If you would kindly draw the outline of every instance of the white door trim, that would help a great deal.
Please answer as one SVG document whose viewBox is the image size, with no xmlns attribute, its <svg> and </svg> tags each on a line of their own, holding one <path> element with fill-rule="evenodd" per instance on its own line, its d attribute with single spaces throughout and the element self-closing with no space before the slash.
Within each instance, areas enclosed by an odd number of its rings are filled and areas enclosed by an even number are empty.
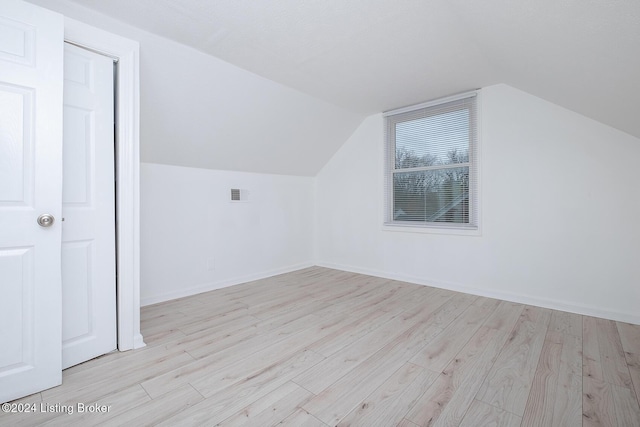
<svg viewBox="0 0 640 427">
<path fill-rule="evenodd" d="M 75 44 L 118 58 L 118 76 L 116 92 L 116 117 L 117 127 L 116 132 L 117 230 L 117 283 L 118 349 L 122 351 L 145 346 L 140 330 L 140 286 L 139 171 L 140 166 L 139 157 L 139 43 L 96 28 L 65 16 L 64 21 L 65 40 Z"/>
</svg>

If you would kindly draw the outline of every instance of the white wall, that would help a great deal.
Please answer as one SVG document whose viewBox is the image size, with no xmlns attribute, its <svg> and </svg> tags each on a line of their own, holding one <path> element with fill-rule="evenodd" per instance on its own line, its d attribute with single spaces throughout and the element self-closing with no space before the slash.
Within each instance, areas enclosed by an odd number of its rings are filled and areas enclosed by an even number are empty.
<svg viewBox="0 0 640 427">
<path fill-rule="evenodd" d="M 481 100 L 482 236 L 462 236 L 382 231 L 383 178 L 383 122 L 381 114 L 369 117 L 317 176 L 317 254 L 318 264 L 443 287 L 516 301 L 640 323 L 640 180 L 637 175 L 640 146 L 639 139 L 505 85 L 483 88 Z"/>
<path fill-rule="evenodd" d="M 141 299 L 143 305 L 192 294 L 306 267 L 312 265 L 313 251 L 313 219 L 314 211 L 313 178 L 305 177 L 220 171 L 143 163 L 141 170 L 141 215 Z M 247 203 L 229 202 L 231 187 L 250 191 Z"/>
<path fill-rule="evenodd" d="M 138 29 L 66 0 L 28 0 L 32 3 L 60 12 L 66 16 L 140 42 L 141 126 L 141 196 L 141 300 L 143 305 L 207 290 L 310 265 L 313 258 L 313 178 L 278 175 L 282 174 L 314 176 L 361 122 L 362 117 L 244 70 L 196 50 Z M 229 189 L 236 186 L 251 190 L 251 203 L 231 205 L 228 201 Z"/>
<path fill-rule="evenodd" d="M 145 162 L 215 169 L 314 176 L 361 122 L 362 116 L 264 78 L 189 47 L 138 29 L 66 0 L 28 0 L 33 3 L 55 10 L 69 17 L 140 42 L 140 73 L 141 161 Z"/>
<path fill-rule="evenodd" d="M 142 167 L 142 299 L 144 304 L 303 266 L 315 259 L 320 264 L 564 309 L 640 323 L 640 226 L 640 185 L 636 174 L 640 140 L 502 84 L 483 89 L 482 112 L 483 224 L 481 236 L 473 237 L 382 231 L 382 118 L 378 115 L 369 117 L 321 170 L 316 179 L 261 175 L 163 166 L 152 163 L 313 176 L 360 123 L 361 117 L 179 44 L 139 30 L 65 0 L 29 0 L 73 18 L 135 40 L 141 43 L 141 135 Z M 226 199 L 230 186 L 249 187 L 255 200 L 247 205 L 229 205 Z M 208 260 L 214 259 L 214 270 L 208 270 Z"/>
</svg>

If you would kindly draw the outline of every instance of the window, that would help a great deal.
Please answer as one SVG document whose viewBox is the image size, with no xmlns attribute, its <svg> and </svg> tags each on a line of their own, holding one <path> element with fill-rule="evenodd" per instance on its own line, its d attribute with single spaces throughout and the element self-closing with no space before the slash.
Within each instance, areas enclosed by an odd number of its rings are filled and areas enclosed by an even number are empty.
<svg viewBox="0 0 640 427">
<path fill-rule="evenodd" d="M 386 129 L 386 153 L 385 225 L 444 228 L 478 229 L 477 142 L 477 121 L 476 92 L 385 113 Z"/>
</svg>

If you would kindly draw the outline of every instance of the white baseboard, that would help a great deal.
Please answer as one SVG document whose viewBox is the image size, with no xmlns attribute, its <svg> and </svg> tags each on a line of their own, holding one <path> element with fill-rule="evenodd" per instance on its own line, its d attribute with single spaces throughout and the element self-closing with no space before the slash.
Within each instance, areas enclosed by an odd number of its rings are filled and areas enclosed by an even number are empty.
<svg viewBox="0 0 640 427">
<path fill-rule="evenodd" d="M 142 334 L 136 334 L 134 337 L 133 349 L 137 349 L 142 348 L 146 346 L 146 343 L 144 342 Z"/>
<path fill-rule="evenodd" d="M 314 266 L 315 264 L 311 262 L 307 262 L 253 274 L 226 279 L 220 281 L 202 284 L 197 286 L 155 296 L 143 298 L 141 300 L 141 306 L 145 306 L 197 294 L 227 287 L 256 280 L 258 280 Z"/>
<path fill-rule="evenodd" d="M 628 313 L 570 302 L 553 300 L 529 295 L 502 292 L 433 280 L 395 273 L 326 262 L 317 262 L 316 265 L 323 267 L 401 281 L 450 290 L 475 295 L 535 306 L 580 314 L 640 325 L 640 313 Z"/>
</svg>

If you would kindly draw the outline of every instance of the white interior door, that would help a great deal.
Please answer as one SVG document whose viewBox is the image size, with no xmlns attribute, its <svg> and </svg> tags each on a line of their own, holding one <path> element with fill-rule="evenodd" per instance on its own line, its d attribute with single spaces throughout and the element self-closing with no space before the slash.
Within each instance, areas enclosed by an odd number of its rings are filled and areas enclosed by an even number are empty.
<svg viewBox="0 0 640 427">
<path fill-rule="evenodd" d="M 99 54 L 65 43 L 64 54 L 64 123 L 63 166 L 62 281 L 62 369 L 72 366 L 116 349 L 116 300 L 115 221 L 114 144 L 114 109 L 113 60 Z"/>
<path fill-rule="evenodd" d="M 61 229 L 62 137 L 63 16 L 17 0 L 1 0 L 0 5 L 0 285 L 0 403 L 61 384 L 61 264 L 60 249 Z M 52 215 L 54 222 L 46 227 L 38 225 L 37 218 L 44 214 Z"/>
</svg>

